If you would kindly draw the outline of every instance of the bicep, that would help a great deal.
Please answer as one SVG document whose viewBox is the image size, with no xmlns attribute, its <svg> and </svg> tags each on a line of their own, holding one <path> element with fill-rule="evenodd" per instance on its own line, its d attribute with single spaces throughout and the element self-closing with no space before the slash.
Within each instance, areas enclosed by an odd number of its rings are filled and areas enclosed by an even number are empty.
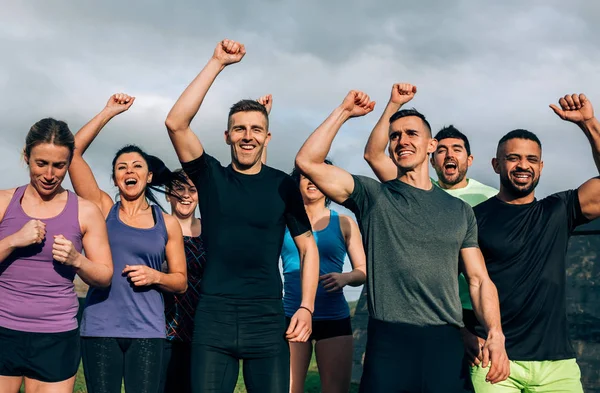
<svg viewBox="0 0 600 393">
<path fill-rule="evenodd" d="M 173 131 L 169 129 L 169 136 L 178 157 L 181 162 L 187 162 L 192 161 L 203 155 L 204 151 L 202 144 L 196 134 L 192 131 L 190 127 L 187 127 L 186 129 L 178 131 Z"/>
<path fill-rule="evenodd" d="M 593 220 L 600 217 L 600 178 L 596 177 L 589 180 L 579 187 L 578 192 L 579 203 L 581 208 L 581 212 L 586 219 Z"/>
<path fill-rule="evenodd" d="M 88 163 L 84 160 L 82 156 L 75 154 L 70 164 L 68 173 L 75 192 L 79 196 L 93 203 L 100 208 L 102 212 L 106 216 L 112 205 L 112 198 L 105 192 L 101 190 L 96 180 L 92 170 Z"/>
<path fill-rule="evenodd" d="M 360 231 L 358 225 L 350 218 L 346 216 L 340 216 L 341 225 L 345 240 L 347 252 L 353 269 L 365 270 L 366 262 L 366 257 Z"/>
<path fill-rule="evenodd" d="M 488 274 L 483 255 L 481 251 L 478 247 L 471 247 L 469 248 L 462 248 L 460 251 L 460 267 L 469 284 L 480 282 L 488 278 Z"/>
<path fill-rule="evenodd" d="M 311 231 L 307 231 L 299 235 L 293 237 L 293 240 L 296 246 L 301 257 L 305 255 L 312 248 L 316 249 L 317 246 Z"/>
<path fill-rule="evenodd" d="M 367 159 L 369 165 L 378 179 L 382 182 L 392 181 L 398 177 L 398 169 L 392 160 L 392 159 L 383 152 L 374 157 Z"/>
<path fill-rule="evenodd" d="M 108 238 L 107 228 L 105 220 L 97 206 L 91 204 L 83 208 L 81 222 L 85 222 L 85 227 L 81 229 L 83 234 L 82 241 L 82 245 L 86 256 L 90 261 L 104 265 L 113 268 L 112 256 Z"/>
<path fill-rule="evenodd" d="M 333 165 L 323 164 L 319 164 L 313 165 L 309 173 L 305 173 L 318 188 L 320 191 L 336 203 L 340 204 L 347 200 L 354 190 L 354 180 L 351 174 L 344 170 Z"/>
<path fill-rule="evenodd" d="M 186 262 L 182 230 L 177 220 L 169 216 L 165 215 L 165 222 L 167 229 L 168 239 L 165 247 L 165 251 L 168 268 L 169 273 L 186 273 Z"/>
</svg>

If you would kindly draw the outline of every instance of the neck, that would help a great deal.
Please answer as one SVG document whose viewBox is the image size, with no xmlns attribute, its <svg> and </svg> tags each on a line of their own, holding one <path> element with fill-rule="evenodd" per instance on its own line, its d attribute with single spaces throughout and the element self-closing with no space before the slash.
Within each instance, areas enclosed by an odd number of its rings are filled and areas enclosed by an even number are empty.
<svg viewBox="0 0 600 393">
<path fill-rule="evenodd" d="M 200 220 L 192 214 L 187 217 L 181 217 L 174 213 L 172 215 L 176 218 L 180 225 L 184 236 L 194 236 L 194 228 L 199 226 Z"/>
<path fill-rule="evenodd" d="M 417 188 L 425 190 L 430 190 L 433 186 L 429 174 L 429 169 L 427 165 L 421 164 L 411 170 L 403 170 L 402 168 L 398 168 L 398 180 Z"/>
<path fill-rule="evenodd" d="M 142 211 L 144 211 L 150 208 L 149 204 L 145 197 L 145 194 L 143 194 L 134 200 L 128 200 L 121 195 L 120 198 L 120 209 L 124 212 L 129 216 L 133 216 L 138 214 Z"/>
<path fill-rule="evenodd" d="M 257 174 L 261 171 L 262 167 L 262 163 L 260 160 L 251 166 L 246 166 L 240 165 L 237 161 L 233 160 L 232 161 L 232 168 L 237 172 L 248 175 L 253 175 Z"/>
<path fill-rule="evenodd" d="M 320 200 L 312 202 L 304 201 L 304 206 L 308 217 L 311 222 L 318 220 L 328 213 L 329 209 L 325 205 L 324 200 L 320 199 Z"/>
<path fill-rule="evenodd" d="M 500 200 L 506 203 L 510 204 L 521 205 L 531 203 L 535 200 L 535 192 L 533 191 L 529 194 L 525 196 L 515 196 L 509 192 L 501 184 L 500 190 L 497 196 Z"/>
<path fill-rule="evenodd" d="M 438 176 L 438 184 L 442 189 L 449 190 L 461 189 L 467 187 L 468 185 L 468 180 L 466 177 L 462 180 L 459 182 L 455 184 L 447 184 L 442 181 Z"/>
<path fill-rule="evenodd" d="M 25 192 L 29 191 L 27 189 L 29 189 L 30 193 L 37 199 L 41 200 L 43 202 L 48 202 L 52 200 L 58 195 L 65 191 L 61 186 L 58 187 L 55 192 L 49 195 L 41 195 L 35 187 L 31 184 L 29 184 L 26 190 L 25 191 Z"/>
</svg>

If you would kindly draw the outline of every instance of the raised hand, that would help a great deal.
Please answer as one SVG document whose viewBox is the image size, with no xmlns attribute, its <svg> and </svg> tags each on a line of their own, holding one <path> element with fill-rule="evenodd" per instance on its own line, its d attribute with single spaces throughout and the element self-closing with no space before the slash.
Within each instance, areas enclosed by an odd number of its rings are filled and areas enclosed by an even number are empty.
<svg viewBox="0 0 600 393">
<path fill-rule="evenodd" d="M 58 235 L 54 237 L 54 241 L 52 249 L 53 259 L 65 265 L 71 266 L 78 267 L 78 259 L 81 254 L 75 249 L 71 241 L 67 239 L 62 235 Z"/>
<path fill-rule="evenodd" d="M 591 103 L 584 94 L 574 94 L 570 95 L 566 95 L 559 99 L 560 108 L 552 103 L 550 107 L 561 119 L 575 123 L 581 123 L 594 118 L 593 108 Z"/>
<path fill-rule="evenodd" d="M 232 40 L 225 39 L 218 43 L 214 51 L 213 56 L 218 62 L 224 66 L 235 63 L 239 62 L 243 58 L 246 53 L 244 45 Z"/>
<path fill-rule="evenodd" d="M 133 104 L 136 98 L 123 93 L 118 93 L 112 95 L 107 102 L 105 110 L 109 112 L 113 117 L 123 112 L 128 110 Z"/>
<path fill-rule="evenodd" d="M 146 286 L 155 284 L 159 283 L 159 275 L 160 273 L 156 270 L 144 265 L 133 265 L 135 266 L 126 265 L 121 274 L 125 274 L 133 284 L 135 286 Z"/>
<path fill-rule="evenodd" d="M 266 95 L 265 95 L 257 99 L 257 102 L 261 104 L 266 107 L 267 114 L 270 114 L 273 102 L 272 95 L 270 94 Z"/>
<path fill-rule="evenodd" d="M 375 102 L 370 100 L 369 96 L 365 92 L 351 90 L 345 98 L 341 106 L 343 110 L 347 111 L 351 117 L 358 117 L 363 116 L 373 111 L 375 106 Z"/>
<path fill-rule="evenodd" d="M 405 83 L 397 83 L 393 85 L 391 93 L 390 101 L 401 106 L 405 104 L 413 99 L 417 91 L 417 87 L 411 84 Z"/>
<path fill-rule="evenodd" d="M 46 233 L 45 225 L 41 220 L 32 219 L 25 224 L 22 228 L 13 235 L 14 239 L 14 246 L 18 248 L 26 247 L 33 244 L 40 244 L 44 240 Z"/>
</svg>

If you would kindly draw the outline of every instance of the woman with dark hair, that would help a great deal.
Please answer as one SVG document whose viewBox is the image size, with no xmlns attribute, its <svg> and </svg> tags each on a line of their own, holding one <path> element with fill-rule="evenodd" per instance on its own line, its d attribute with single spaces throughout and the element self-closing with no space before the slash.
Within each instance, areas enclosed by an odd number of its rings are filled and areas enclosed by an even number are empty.
<svg viewBox="0 0 600 393">
<path fill-rule="evenodd" d="M 110 285 L 113 269 L 106 228 L 101 212 L 95 205 L 61 187 L 74 153 L 74 138 L 66 123 L 48 118 L 34 124 L 27 135 L 24 158 L 29 170 L 29 184 L 13 189 L 0 191 L 0 392 L 17 393 L 24 381 L 27 392 L 72 392 L 76 374 L 80 361 L 80 343 L 77 319 L 78 301 L 73 282 L 75 273 L 90 286 L 103 287 Z"/>
<path fill-rule="evenodd" d="M 290 393 L 304 393 L 304 384 L 313 350 L 313 341 L 321 382 L 321 388 L 324 393 L 348 392 L 350 387 L 353 349 L 353 341 L 349 307 L 344 296 L 343 287 L 347 285 L 358 286 L 364 284 L 366 277 L 366 259 L 358 226 L 352 219 L 328 208 L 330 201 L 312 182 L 295 168 L 290 175 L 298 184 L 313 231 L 319 252 L 320 269 L 320 283 L 316 295 L 311 337 L 306 343 L 296 342 L 290 344 Z M 301 304 L 300 261 L 289 233 L 286 229 L 281 255 L 283 264 L 284 284 L 284 309 L 288 322 Z M 354 269 L 350 272 L 343 273 L 343 265 L 347 253 Z"/>
<path fill-rule="evenodd" d="M 198 192 L 196 188 L 181 169 L 174 171 L 185 176 L 186 182 L 176 182 L 167 189 L 167 200 L 171 206 L 172 216 L 176 218 L 182 228 L 187 268 L 187 278 L 188 282 L 187 291 L 183 294 L 165 295 L 165 310 L 167 337 L 165 344 L 163 381 L 161 385 L 161 391 L 168 393 L 174 392 L 183 393 L 191 392 L 191 345 L 194 328 L 194 317 L 200 294 L 199 287 L 206 261 L 206 257 L 203 242 L 201 236 L 201 221 L 195 214 L 198 203 Z"/>
<path fill-rule="evenodd" d="M 120 149 L 114 157 L 112 179 L 119 192 L 119 199 L 115 204 L 108 194 L 100 189 L 90 168 L 82 156 L 103 127 L 115 116 L 127 110 L 134 103 L 134 98 L 124 94 L 112 95 L 105 108 L 75 135 L 76 150 L 69 172 L 74 189 L 78 194 L 99 206 L 106 219 L 109 240 L 115 265 L 111 288 L 104 289 L 92 288 L 88 293 L 84 309 L 81 329 L 83 364 L 89 393 L 105 393 L 120 392 L 123 379 L 127 393 L 137 392 L 142 393 L 157 392 L 160 381 L 165 333 L 164 305 L 161 291 L 183 293 L 187 285 L 185 257 L 181 227 L 176 219 L 161 210 L 152 190 L 161 191 L 161 187 L 169 187 L 177 181 L 185 182 L 185 178 L 168 170 L 160 159 L 149 155 L 136 146 L 129 145 Z M 161 272 L 161 264 L 167 260 L 168 273 Z"/>
</svg>

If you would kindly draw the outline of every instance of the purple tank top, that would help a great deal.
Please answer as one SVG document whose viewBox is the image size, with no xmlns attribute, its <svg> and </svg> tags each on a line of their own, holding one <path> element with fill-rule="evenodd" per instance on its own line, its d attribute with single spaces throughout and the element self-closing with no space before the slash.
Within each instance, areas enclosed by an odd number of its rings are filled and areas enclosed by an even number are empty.
<svg viewBox="0 0 600 393">
<path fill-rule="evenodd" d="M 46 224 L 46 236 L 42 244 L 36 244 L 14 250 L 4 261 L 0 262 L 0 326 L 9 329 L 28 332 L 53 333 L 69 331 L 77 328 L 78 301 L 73 282 L 75 272 L 73 268 L 54 261 L 52 254 L 53 237 L 60 234 L 72 242 L 78 252 L 82 251 L 82 236 L 78 218 L 78 200 L 76 195 L 68 191 L 67 202 L 62 212 L 54 217 L 40 220 Z M 21 206 L 21 200 L 27 186 L 20 186 L 14 193 L 0 224 L 0 239 L 16 233 L 28 222 L 36 217 L 27 216 Z"/>
<path fill-rule="evenodd" d="M 155 205 L 152 206 L 155 222 L 153 228 L 143 229 L 131 227 L 122 222 L 119 217 L 120 201 L 111 208 L 106 220 L 109 240 L 113 259 L 114 271 L 111 286 L 107 288 L 90 288 L 86 298 L 81 325 L 81 337 L 151 338 L 166 338 L 163 297 L 161 291 L 154 286 L 134 287 L 122 272 L 126 265 L 145 265 L 159 271 L 165 258 L 165 249 L 168 237 L 163 215 L 159 207 Z"/>
</svg>

